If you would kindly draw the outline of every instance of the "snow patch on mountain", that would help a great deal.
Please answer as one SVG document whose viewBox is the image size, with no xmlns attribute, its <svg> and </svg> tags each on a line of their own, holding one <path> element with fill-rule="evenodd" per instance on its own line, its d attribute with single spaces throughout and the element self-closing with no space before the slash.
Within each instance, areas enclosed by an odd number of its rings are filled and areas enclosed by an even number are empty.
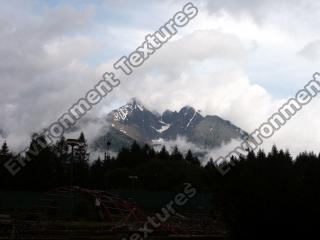
<svg viewBox="0 0 320 240">
<path fill-rule="evenodd" d="M 190 124 L 195 117 L 196 115 L 196 111 L 194 111 L 194 113 L 192 117 L 188 123 L 187 126 L 188 128 Z"/>
<path fill-rule="evenodd" d="M 127 134 L 127 132 L 125 130 L 121 129 L 119 129 L 122 133 Z"/>
<path fill-rule="evenodd" d="M 139 110 L 142 112 L 144 111 L 144 107 L 138 100 L 133 98 L 125 105 L 116 110 L 113 111 L 114 120 L 117 121 L 123 121 L 127 119 L 127 118 L 133 111 L 138 109 Z"/>
<path fill-rule="evenodd" d="M 160 129 L 156 130 L 160 133 L 161 133 L 169 129 L 171 125 L 172 124 L 167 124 L 163 125 Z"/>
</svg>

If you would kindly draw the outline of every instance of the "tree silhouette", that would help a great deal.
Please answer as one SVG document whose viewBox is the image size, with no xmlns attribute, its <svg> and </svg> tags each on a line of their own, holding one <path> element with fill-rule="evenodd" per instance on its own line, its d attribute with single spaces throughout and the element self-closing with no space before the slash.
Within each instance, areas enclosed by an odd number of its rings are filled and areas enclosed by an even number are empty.
<svg viewBox="0 0 320 240">
<path fill-rule="evenodd" d="M 76 149 L 74 182 L 77 186 L 104 190 L 117 189 L 171 191 L 178 191 L 185 182 L 189 182 L 199 190 L 211 193 L 212 197 L 212 209 L 207 209 L 215 216 L 220 216 L 227 223 L 233 239 L 270 239 L 274 238 L 293 239 L 310 239 L 314 233 L 318 235 L 320 208 L 320 154 L 303 152 L 294 159 L 288 150 L 284 151 L 273 146 L 270 152 L 266 153 L 262 150 L 255 152 L 249 151 L 246 156 L 231 159 L 235 163 L 228 175 L 222 176 L 217 169 L 214 160 L 210 159 L 206 164 L 202 164 L 192 151 L 188 151 L 184 156 L 176 146 L 170 154 L 164 146 L 158 152 L 148 145 L 142 146 L 135 142 L 128 148 L 122 148 L 115 157 L 105 156 L 103 160 L 99 157 L 90 164 L 88 160 L 88 144 L 85 136 L 82 132 L 79 137 L 79 145 Z M 68 185 L 70 177 L 70 162 L 71 154 L 64 137 L 50 147 L 42 136 L 33 136 L 26 156 L 14 157 L 23 163 L 27 163 L 22 172 L 13 178 L 4 167 L 4 163 L 13 157 L 6 142 L 2 144 L 0 151 L 0 188 L 8 190 L 19 190 L 46 191 L 54 187 Z"/>
</svg>

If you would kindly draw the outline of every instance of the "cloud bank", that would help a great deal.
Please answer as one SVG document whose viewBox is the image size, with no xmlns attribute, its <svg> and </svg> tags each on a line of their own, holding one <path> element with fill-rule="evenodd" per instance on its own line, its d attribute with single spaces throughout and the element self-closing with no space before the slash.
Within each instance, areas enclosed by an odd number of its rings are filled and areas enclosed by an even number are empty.
<svg viewBox="0 0 320 240">
<path fill-rule="evenodd" d="M 121 86 L 92 111 L 88 117 L 95 119 L 103 117 L 105 113 L 121 105 L 132 97 L 138 97 L 148 108 L 160 111 L 167 109 L 177 110 L 186 105 L 191 105 L 200 110 L 205 114 L 216 115 L 229 120 L 248 132 L 252 131 L 268 118 L 284 102 L 310 80 L 314 72 L 319 71 L 319 32 L 318 28 L 320 17 L 318 2 L 310 0 L 252 1 L 247 0 L 235 1 L 199 1 L 192 2 L 199 8 L 199 14 L 189 26 L 176 36 L 131 76 L 121 76 Z M 110 70 L 116 59 L 136 49 L 148 33 L 152 33 L 185 3 L 179 0 L 157 1 L 140 1 L 134 4 L 124 0 L 118 1 L 107 0 L 88 3 L 71 2 L 13 1 L 3 3 L 0 12 L 0 87 L 0 128 L 7 133 L 5 137 L 11 147 L 16 150 L 23 148 L 31 133 L 46 127 L 64 112 L 74 102 L 99 81 L 103 72 Z M 317 117 L 320 113 L 320 103 L 317 99 L 293 119 L 268 142 L 264 146 L 267 150 L 274 143 L 295 153 L 302 150 L 320 151 L 320 132 L 317 128 Z M 93 125 L 86 129 L 90 138 L 96 133 Z"/>
</svg>

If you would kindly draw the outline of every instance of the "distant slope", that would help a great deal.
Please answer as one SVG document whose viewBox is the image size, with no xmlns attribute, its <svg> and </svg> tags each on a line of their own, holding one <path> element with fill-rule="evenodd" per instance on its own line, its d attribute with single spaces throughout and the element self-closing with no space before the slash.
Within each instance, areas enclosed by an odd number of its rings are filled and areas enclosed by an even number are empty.
<svg viewBox="0 0 320 240">
<path fill-rule="evenodd" d="M 192 107 L 188 106 L 183 107 L 179 112 L 167 110 L 162 114 L 151 112 L 137 99 L 133 98 L 130 102 L 118 109 L 112 111 L 107 115 L 106 122 L 110 127 L 107 132 L 103 133 L 102 136 L 98 137 L 95 142 L 93 148 L 102 151 L 107 148 L 106 142 L 110 141 L 112 150 L 119 150 L 120 148 L 129 146 L 134 140 L 141 144 L 146 143 L 151 144 L 158 139 L 167 140 L 175 140 L 178 136 L 185 137 L 190 142 L 202 148 L 215 148 L 219 147 L 223 144 L 229 143 L 232 139 L 243 139 L 249 136 L 247 133 L 238 127 L 228 121 L 216 116 L 203 116 Z"/>
</svg>

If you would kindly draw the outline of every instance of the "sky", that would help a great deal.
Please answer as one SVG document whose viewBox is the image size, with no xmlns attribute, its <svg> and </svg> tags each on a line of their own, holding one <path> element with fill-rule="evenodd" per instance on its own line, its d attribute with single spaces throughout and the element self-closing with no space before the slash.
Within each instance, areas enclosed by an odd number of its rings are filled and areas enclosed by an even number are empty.
<svg viewBox="0 0 320 240">
<path fill-rule="evenodd" d="M 195 0 L 191 2 L 200 10 L 197 17 L 193 20 L 130 76 L 123 76 L 120 86 L 116 89 L 89 113 L 88 118 L 101 118 L 111 110 L 124 104 L 132 97 L 138 98 L 147 108 L 161 112 L 167 109 L 177 110 L 186 105 L 190 105 L 202 111 L 202 114 L 218 115 L 249 132 L 254 130 L 310 80 L 314 72 L 320 71 L 320 2 L 314 0 Z M 48 126 L 53 122 L 100 80 L 103 73 L 112 70 L 112 66 L 121 56 L 129 54 L 142 44 L 146 35 L 154 32 L 184 6 L 188 1 L 176 0 L 133 1 L 125 0 L 73 0 L 69 1 L 55 0 L 42 1 L 38 0 L 0 0 L 0 127 L 5 133 L 0 139 L 0 143 L 6 140 L 13 150 L 23 149 L 33 133 Z M 264 143 L 264 148 L 269 149 L 271 145 L 275 144 L 296 154 L 300 151 L 320 151 L 320 132 L 317 118 L 320 114 L 320 102 L 317 98 L 300 112 L 269 140 Z M 95 132 L 91 127 L 88 135 L 94 136 Z"/>
</svg>

